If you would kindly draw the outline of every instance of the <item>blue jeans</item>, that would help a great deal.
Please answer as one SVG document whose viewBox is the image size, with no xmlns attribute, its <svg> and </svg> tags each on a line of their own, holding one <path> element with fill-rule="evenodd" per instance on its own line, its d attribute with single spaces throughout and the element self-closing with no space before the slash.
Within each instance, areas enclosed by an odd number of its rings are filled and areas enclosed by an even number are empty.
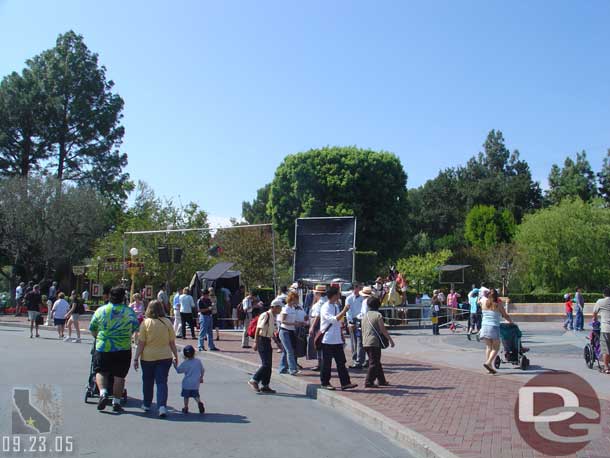
<svg viewBox="0 0 610 458">
<path fill-rule="evenodd" d="M 575 325 L 575 329 L 578 330 L 584 330 L 584 318 L 583 311 L 582 309 L 578 310 L 578 308 L 576 312 Z"/>
<path fill-rule="evenodd" d="M 165 407 L 167 404 L 168 392 L 168 387 L 167 383 L 169 370 L 172 364 L 172 359 L 163 359 L 165 360 L 149 361 L 141 361 L 143 387 L 143 403 L 146 407 L 150 407 L 152 403 L 154 387 L 155 383 L 157 386 L 157 407 Z"/>
<path fill-rule="evenodd" d="M 287 370 L 291 373 L 297 372 L 298 368 L 296 360 L 295 352 L 296 336 L 295 331 L 288 330 L 284 329 L 280 329 L 279 334 L 280 339 L 284 348 L 281 359 L 279 367 L 279 371 L 283 372 Z"/>
<path fill-rule="evenodd" d="M 564 328 L 572 330 L 573 328 L 573 313 L 571 312 L 566 312 L 566 319 L 564 323 Z"/>
<path fill-rule="evenodd" d="M 215 347 L 213 340 L 213 315 L 200 315 L 199 320 L 200 326 L 200 330 L 199 334 L 198 341 L 199 348 L 204 348 L 204 336 L 207 336 L 208 344 L 210 349 L 214 349 Z"/>
</svg>

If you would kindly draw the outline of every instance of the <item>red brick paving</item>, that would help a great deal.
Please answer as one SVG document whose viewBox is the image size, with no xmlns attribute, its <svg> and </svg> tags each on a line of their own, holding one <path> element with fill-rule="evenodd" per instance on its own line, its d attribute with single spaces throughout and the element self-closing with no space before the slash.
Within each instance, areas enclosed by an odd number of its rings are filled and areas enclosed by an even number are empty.
<svg viewBox="0 0 610 458">
<path fill-rule="evenodd" d="M 348 397 L 419 433 L 461 457 L 468 458 L 490 457 L 529 458 L 549 456 L 534 451 L 522 440 L 513 417 L 513 409 L 521 383 L 510 378 L 497 376 L 433 364 L 427 364 L 400 357 L 383 355 L 383 363 L 387 378 L 392 387 L 373 389 L 363 389 L 365 371 L 350 371 L 352 380 L 360 386 L 348 392 L 336 391 L 338 395 Z M 610 457 L 610 401 L 602 400 L 602 421 L 603 435 L 575 456 L 582 458 Z M 238 333 L 223 333 L 216 345 L 222 350 L 221 354 L 249 362 L 259 363 L 258 354 L 250 349 L 242 349 Z M 306 368 L 298 377 L 309 383 L 319 384 L 319 375 L 307 369 L 313 366 L 313 362 L 300 358 L 299 363 Z M 24 319 L 5 316 L 0 316 L 0 321 L 23 323 Z M 279 363 L 279 353 L 274 353 L 274 367 Z M 179 339 L 178 343 L 193 343 L 192 339 Z M 334 373 L 331 382 L 338 386 L 338 379 Z M 280 379 L 275 370 L 271 381 Z M 346 346 L 346 355 L 349 360 L 349 350 Z"/>
</svg>

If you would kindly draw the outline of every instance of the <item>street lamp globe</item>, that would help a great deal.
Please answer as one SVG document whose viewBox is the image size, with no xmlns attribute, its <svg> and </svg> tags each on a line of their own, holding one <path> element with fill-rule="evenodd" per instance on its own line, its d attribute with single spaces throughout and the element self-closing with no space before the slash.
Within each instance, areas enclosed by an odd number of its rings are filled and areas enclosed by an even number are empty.
<svg viewBox="0 0 610 458">
<path fill-rule="evenodd" d="M 134 257 L 138 255 L 138 249 L 134 247 L 135 248 L 131 248 L 129 252 L 130 252 L 130 255 Z"/>
</svg>

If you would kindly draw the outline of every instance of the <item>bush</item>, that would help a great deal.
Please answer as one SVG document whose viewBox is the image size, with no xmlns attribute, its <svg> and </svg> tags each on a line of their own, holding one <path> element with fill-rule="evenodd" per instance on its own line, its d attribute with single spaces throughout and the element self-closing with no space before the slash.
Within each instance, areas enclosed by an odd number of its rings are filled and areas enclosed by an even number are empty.
<svg viewBox="0 0 610 458">
<path fill-rule="evenodd" d="M 528 294 L 508 294 L 509 297 L 512 303 L 565 303 L 564 294 L 566 293 L 557 293 L 535 294 L 532 293 Z M 584 298 L 586 303 L 593 303 L 604 296 L 600 293 L 583 293 Z"/>
</svg>

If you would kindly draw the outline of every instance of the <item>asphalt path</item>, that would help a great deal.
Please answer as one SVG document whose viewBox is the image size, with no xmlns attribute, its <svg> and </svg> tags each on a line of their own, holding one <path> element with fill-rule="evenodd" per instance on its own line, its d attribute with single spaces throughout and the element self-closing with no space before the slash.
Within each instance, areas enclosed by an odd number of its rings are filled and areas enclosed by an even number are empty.
<svg viewBox="0 0 610 458">
<path fill-rule="evenodd" d="M 197 413 L 181 414 L 180 377 L 172 368 L 169 380 L 169 417 L 164 420 L 157 417 L 155 409 L 149 414 L 141 410 L 141 376 L 132 369 L 127 379 L 128 401 L 125 412 L 119 415 L 107 408 L 105 412 L 97 412 L 95 404 L 84 404 L 84 396 L 90 362 L 91 337 L 85 335 L 81 344 L 65 343 L 57 339 L 55 332 L 42 331 L 39 339 L 29 339 L 29 330 L 2 326 L 0 330 L 0 359 L 3 363 L 0 375 L 0 435 L 11 440 L 11 418 L 13 407 L 13 389 L 17 387 L 36 387 L 44 384 L 61 394 L 61 417 L 58 436 L 72 436 L 75 449 L 70 456 L 103 457 L 162 457 L 185 456 L 264 458 L 319 457 L 381 458 L 410 457 L 409 453 L 379 434 L 368 430 L 340 414 L 272 380 L 272 386 L 279 392 L 275 395 L 260 395 L 253 393 L 247 384 L 248 374 L 215 361 L 204 361 L 206 376 L 201 392 L 206 405 L 206 414 L 202 416 Z M 52 453 L 12 453 L 4 451 L 0 456 L 66 456 Z"/>
</svg>

